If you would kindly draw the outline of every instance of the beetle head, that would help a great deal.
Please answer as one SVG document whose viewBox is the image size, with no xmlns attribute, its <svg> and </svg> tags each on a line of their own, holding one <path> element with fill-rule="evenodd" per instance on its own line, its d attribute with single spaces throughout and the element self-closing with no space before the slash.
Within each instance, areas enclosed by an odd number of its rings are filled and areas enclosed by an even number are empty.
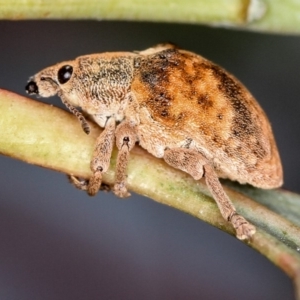
<svg viewBox="0 0 300 300">
<path fill-rule="evenodd" d="M 29 79 L 29 81 L 25 88 L 28 94 L 34 94 L 39 95 L 43 97 L 48 97 L 53 96 L 67 87 L 72 77 L 73 71 L 73 67 L 71 62 L 65 62 L 62 64 L 58 64 L 44 69 Z"/>
</svg>

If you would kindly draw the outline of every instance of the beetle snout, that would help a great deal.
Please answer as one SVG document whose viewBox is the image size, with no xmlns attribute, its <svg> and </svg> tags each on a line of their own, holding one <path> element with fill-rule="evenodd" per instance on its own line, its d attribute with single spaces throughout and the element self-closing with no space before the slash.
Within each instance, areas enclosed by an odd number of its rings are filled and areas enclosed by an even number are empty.
<svg viewBox="0 0 300 300">
<path fill-rule="evenodd" d="M 36 83 L 37 82 L 31 81 L 29 82 L 28 83 L 25 88 L 27 93 L 30 94 L 38 94 L 39 90 L 38 92 L 38 87 Z"/>
</svg>

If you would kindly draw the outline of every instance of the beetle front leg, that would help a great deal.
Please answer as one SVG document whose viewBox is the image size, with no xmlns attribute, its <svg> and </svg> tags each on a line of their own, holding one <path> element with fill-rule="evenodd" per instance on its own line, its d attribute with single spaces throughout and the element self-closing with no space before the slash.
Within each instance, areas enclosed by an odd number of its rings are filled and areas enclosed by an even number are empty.
<svg viewBox="0 0 300 300">
<path fill-rule="evenodd" d="M 116 130 L 116 144 L 119 151 L 117 157 L 116 169 L 115 182 L 113 190 L 116 195 L 122 198 L 130 196 L 130 194 L 127 190 L 126 185 L 126 180 L 127 176 L 126 172 L 129 158 L 130 151 L 131 151 L 137 141 L 136 127 L 129 121 L 125 121 L 119 125 Z"/>
<path fill-rule="evenodd" d="M 114 143 L 115 131 L 115 120 L 112 116 L 107 122 L 104 130 L 96 140 L 96 144 L 90 164 L 91 169 L 93 173 L 89 180 L 82 180 L 72 175 L 69 176 L 69 180 L 75 187 L 86 191 L 90 196 L 94 196 L 101 188 L 102 178 L 102 174 L 108 170 L 113 147 Z"/>
<path fill-rule="evenodd" d="M 231 223 L 235 229 L 237 238 L 242 240 L 246 239 L 250 239 L 256 230 L 254 226 L 248 222 L 245 218 L 237 213 L 231 201 L 225 192 L 213 168 L 204 156 L 194 149 L 178 148 L 173 149 L 166 149 L 164 155 L 164 159 L 169 165 L 186 172 L 192 176 L 195 180 L 199 180 L 203 176 L 204 176 L 206 183 L 218 206 L 223 218 Z"/>
<path fill-rule="evenodd" d="M 104 130 L 101 134 L 96 140 L 96 144 L 93 155 L 90 165 L 93 174 L 88 183 L 87 190 L 88 194 L 91 196 L 95 195 L 99 190 L 101 186 L 102 178 L 102 173 L 104 173 L 108 170 L 112 153 L 114 143 L 116 123 L 114 117 L 110 117 L 107 122 Z"/>
</svg>

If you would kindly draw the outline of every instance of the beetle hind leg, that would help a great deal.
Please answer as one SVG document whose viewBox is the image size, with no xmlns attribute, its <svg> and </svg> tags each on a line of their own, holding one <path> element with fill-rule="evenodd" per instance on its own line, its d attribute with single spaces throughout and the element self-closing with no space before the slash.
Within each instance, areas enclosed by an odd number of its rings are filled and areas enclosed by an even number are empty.
<svg viewBox="0 0 300 300">
<path fill-rule="evenodd" d="M 257 229 L 242 216 L 237 213 L 231 201 L 225 192 L 216 174 L 210 164 L 204 165 L 205 177 L 205 181 L 217 204 L 224 219 L 228 220 L 232 224 L 236 231 L 236 235 L 238 239 L 242 240 L 249 239 L 253 236 Z"/>
<path fill-rule="evenodd" d="M 191 175 L 195 180 L 199 180 L 204 176 L 207 185 L 218 206 L 223 218 L 231 223 L 235 229 L 237 238 L 241 240 L 250 239 L 256 231 L 255 227 L 251 224 L 242 216 L 237 213 L 231 201 L 225 192 L 213 168 L 204 156 L 194 149 L 178 148 L 166 149 L 163 157 L 166 162 L 173 167 L 181 170 Z"/>
</svg>

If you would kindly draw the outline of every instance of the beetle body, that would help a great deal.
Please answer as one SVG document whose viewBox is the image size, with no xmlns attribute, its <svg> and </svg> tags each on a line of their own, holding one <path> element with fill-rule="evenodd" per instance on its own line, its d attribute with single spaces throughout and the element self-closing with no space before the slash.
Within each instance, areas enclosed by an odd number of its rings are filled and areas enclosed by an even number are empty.
<svg viewBox="0 0 300 300">
<path fill-rule="evenodd" d="M 97 141 L 91 164 L 93 175 L 89 182 L 83 183 L 76 178 L 72 177 L 74 184 L 81 189 L 87 189 L 89 194 L 94 194 L 99 190 L 101 182 L 101 174 L 107 170 L 114 141 L 119 149 L 117 161 L 115 192 L 120 197 L 128 196 L 126 188 L 126 167 L 130 151 L 136 143 L 157 157 L 163 158 L 167 163 L 190 174 L 196 180 L 204 176 L 224 218 L 230 221 L 237 231 L 237 236 L 241 239 L 249 238 L 255 233 L 255 228 L 236 212 L 231 202 L 220 185 L 218 177 L 225 178 L 263 188 L 274 188 L 282 185 L 282 168 L 277 148 L 270 125 L 264 112 L 250 93 L 238 80 L 223 69 L 200 56 L 168 44 L 157 46 L 137 53 L 125 52 L 96 54 L 79 57 L 72 61 L 67 61 L 45 69 L 34 76 L 27 85 L 27 91 L 46 97 L 58 94 L 66 105 L 79 119 L 86 133 L 90 132 L 87 123 L 76 107 L 91 115 L 97 124 L 105 129 Z"/>
</svg>

